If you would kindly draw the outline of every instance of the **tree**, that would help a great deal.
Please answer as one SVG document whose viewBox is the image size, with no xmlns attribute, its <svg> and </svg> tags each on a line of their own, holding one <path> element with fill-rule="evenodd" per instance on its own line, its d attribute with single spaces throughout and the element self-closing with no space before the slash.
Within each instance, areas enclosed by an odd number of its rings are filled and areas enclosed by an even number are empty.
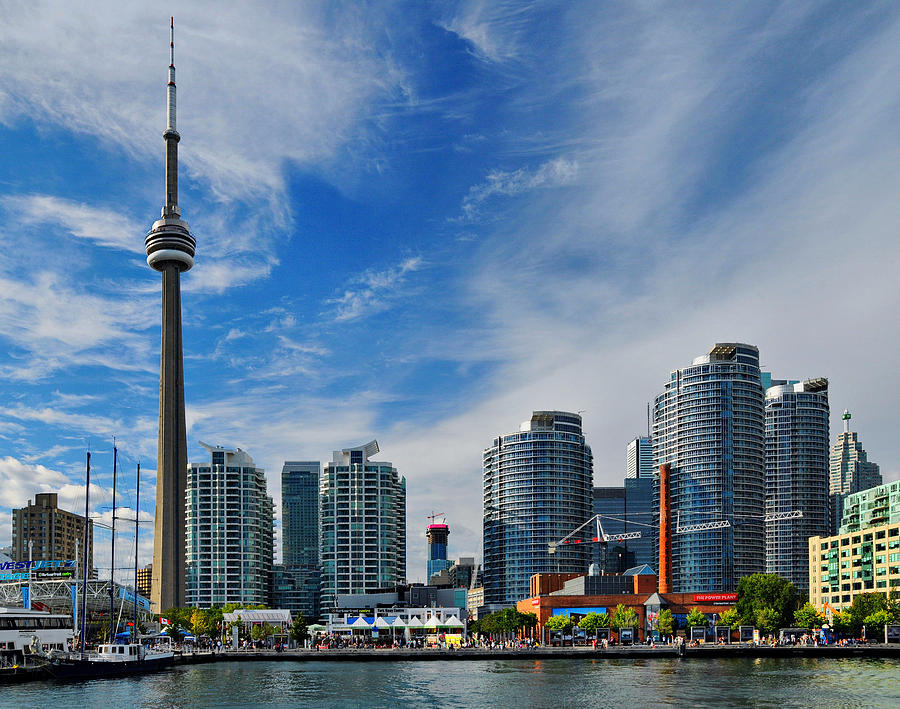
<svg viewBox="0 0 900 709">
<path fill-rule="evenodd" d="M 883 630 L 884 626 L 892 622 L 891 615 L 887 610 L 880 610 L 867 616 L 864 620 L 864 624 L 869 632 L 878 631 Z"/>
<path fill-rule="evenodd" d="M 628 628 L 634 628 L 637 624 L 637 614 L 633 609 L 627 607 L 620 603 L 616 608 L 613 614 L 610 622 L 611 626 L 617 629 Z"/>
<path fill-rule="evenodd" d="M 197 609 L 195 609 L 192 614 L 191 619 L 191 628 L 196 636 L 209 635 L 212 625 L 210 615 L 208 611 Z"/>
<path fill-rule="evenodd" d="M 843 615 L 846 619 L 849 632 L 856 636 L 860 635 L 864 624 L 866 624 L 866 618 L 878 612 L 887 610 L 888 605 L 887 600 L 884 596 L 878 593 L 857 594 L 849 607 L 844 609 Z"/>
<path fill-rule="evenodd" d="M 302 613 L 298 613 L 295 618 L 290 629 L 290 638 L 299 645 L 303 643 L 309 636 L 307 624 L 305 619 Z"/>
<path fill-rule="evenodd" d="M 709 621 L 707 617 L 695 607 L 691 609 L 686 619 L 686 623 L 688 627 L 698 626 L 699 627 L 708 627 Z"/>
<path fill-rule="evenodd" d="M 665 636 L 672 635 L 674 631 L 675 622 L 671 610 L 667 609 L 662 609 L 657 617 L 656 626 L 659 633 Z"/>
<path fill-rule="evenodd" d="M 765 609 L 774 611 L 777 617 L 777 627 L 789 627 L 793 622 L 798 605 L 798 594 L 792 583 L 774 574 L 763 574 L 757 573 L 740 579 L 737 590 L 738 600 L 735 607 L 744 625 L 757 625 L 758 612 Z"/>
<path fill-rule="evenodd" d="M 718 625 L 728 627 L 733 630 L 735 630 L 741 625 L 741 619 L 737 609 L 733 607 L 728 609 L 719 615 Z"/>
<path fill-rule="evenodd" d="M 820 628 L 824 621 L 823 617 L 815 607 L 809 602 L 807 602 L 794 613 L 794 621 L 797 627 L 809 629 Z"/>
<path fill-rule="evenodd" d="M 206 610 L 208 624 L 208 628 L 207 632 L 212 639 L 217 639 L 221 636 L 224 625 L 223 610 L 219 607 L 215 606 Z"/>
<path fill-rule="evenodd" d="M 830 627 L 834 632 L 844 636 L 852 635 L 852 630 L 849 618 L 846 612 L 834 612 L 831 618 Z"/>
<path fill-rule="evenodd" d="M 779 612 L 772 608 L 762 608 L 757 611 L 755 619 L 755 625 L 762 633 L 771 633 L 781 627 L 779 621 L 780 617 Z"/>
<path fill-rule="evenodd" d="M 563 615 L 556 615 L 552 616 L 546 621 L 545 626 L 551 630 L 567 632 L 573 628 L 575 624 L 570 614 Z"/>
<path fill-rule="evenodd" d="M 597 629 L 604 627 L 608 627 L 609 620 L 606 613 L 590 612 L 578 623 L 579 627 L 589 633 L 595 633 Z"/>
</svg>

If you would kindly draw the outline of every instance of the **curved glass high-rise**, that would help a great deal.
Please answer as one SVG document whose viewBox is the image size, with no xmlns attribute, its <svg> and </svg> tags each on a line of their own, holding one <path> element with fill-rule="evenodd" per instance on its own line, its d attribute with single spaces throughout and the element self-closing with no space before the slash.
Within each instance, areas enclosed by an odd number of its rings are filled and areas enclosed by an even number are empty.
<svg viewBox="0 0 900 709">
<path fill-rule="evenodd" d="M 790 580 L 798 589 L 807 590 L 809 586 L 809 537 L 828 535 L 829 447 L 828 379 L 816 378 L 800 382 L 774 381 L 765 394 L 766 438 L 766 571 Z M 802 511 L 802 517 L 777 519 L 779 514 Z"/>
<path fill-rule="evenodd" d="M 671 567 L 673 592 L 733 591 L 740 577 L 765 570 L 765 538 L 764 515 L 765 483 L 764 394 L 761 380 L 758 348 L 744 343 L 717 343 L 708 353 L 694 359 L 692 365 L 672 372 L 662 394 L 656 397 L 653 412 L 653 444 L 658 464 L 670 463 L 670 511 L 673 524 Z M 703 529 L 697 526 L 726 520 L 729 526 Z"/>
<path fill-rule="evenodd" d="M 529 596 L 529 578 L 536 573 L 561 572 L 587 572 L 591 559 L 591 544 L 560 546 L 553 555 L 549 553 L 549 545 L 562 539 L 592 516 L 592 453 L 583 436 L 581 415 L 559 411 L 535 411 L 517 432 L 498 436 L 483 453 L 484 511 L 483 526 L 485 603 L 490 604 L 511 604 Z"/>
</svg>

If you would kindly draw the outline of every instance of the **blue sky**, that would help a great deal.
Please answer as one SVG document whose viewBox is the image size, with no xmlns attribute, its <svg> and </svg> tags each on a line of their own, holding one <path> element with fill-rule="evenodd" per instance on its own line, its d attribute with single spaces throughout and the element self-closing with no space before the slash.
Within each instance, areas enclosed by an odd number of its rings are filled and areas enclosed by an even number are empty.
<svg viewBox="0 0 900 709">
<path fill-rule="evenodd" d="M 448 514 L 452 555 L 480 554 L 481 450 L 498 434 L 514 430 L 535 409 L 583 410 L 598 485 L 621 481 L 626 441 L 645 429 L 646 406 L 670 373 L 721 340 L 754 342 L 776 378 L 829 377 L 834 435 L 845 407 L 886 479 L 900 478 L 896 409 L 900 159 L 900 9 L 893 3 L 637 3 L 471 2 L 169 4 L 32 2 L 6 8 L 0 38 L 0 512 L 22 504 L 40 490 L 60 490 L 69 509 L 81 509 L 85 446 L 94 452 L 97 513 L 110 504 L 112 436 L 117 436 L 127 479 L 120 504 L 134 507 L 133 468 L 143 462 L 142 516 L 152 518 L 158 386 L 159 276 L 144 263 L 143 237 L 161 209 L 168 14 L 175 14 L 182 210 L 198 241 L 196 265 L 182 283 L 190 458 L 205 459 L 198 441 L 245 448 L 266 471 L 277 504 L 284 459 L 330 459 L 331 451 L 373 439 L 408 479 L 409 578 L 424 577 L 424 525 L 432 509 Z M 149 526 L 139 561 L 151 560 Z"/>
</svg>

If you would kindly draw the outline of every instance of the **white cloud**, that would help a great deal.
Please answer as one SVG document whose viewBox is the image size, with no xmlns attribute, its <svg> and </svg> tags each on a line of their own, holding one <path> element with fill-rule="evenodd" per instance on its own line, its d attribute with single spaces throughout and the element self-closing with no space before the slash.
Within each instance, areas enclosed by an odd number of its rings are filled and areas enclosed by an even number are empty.
<svg viewBox="0 0 900 709">
<path fill-rule="evenodd" d="M 143 308 L 141 298 L 125 297 L 108 297 L 83 290 L 60 272 L 43 270 L 35 273 L 30 278 L 20 279 L 0 273 L 0 331 L 16 350 L 25 351 L 14 363 L 0 365 L 0 377 L 24 380 L 38 380 L 59 369 L 74 365 L 99 365 L 122 371 L 148 371 L 152 368 L 150 354 L 152 346 L 144 335 L 136 332 L 144 329 Z M 107 347 L 114 344 L 117 349 L 113 352 Z"/>
<path fill-rule="evenodd" d="M 512 172 L 495 170 L 487 174 L 485 182 L 472 186 L 462 203 L 462 209 L 465 219 L 471 220 L 477 217 L 480 204 L 494 196 L 515 196 L 536 189 L 570 185 L 577 179 L 578 165 L 576 161 L 559 157 L 541 164 L 534 172 L 522 167 Z"/>
<path fill-rule="evenodd" d="M 0 507 L 13 508 L 18 508 L 26 505 L 29 499 L 33 500 L 35 492 L 55 492 L 59 487 L 68 483 L 68 478 L 61 472 L 46 467 L 42 465 L 35 465 L 23 462 L 12 456 L 0 457 Z"/>
<path fill-rule="evenodd" d="M 73 236 L 92 241 L 99 245 L 143 254 L 143 236 L 146 230 L 122 215 L 112 210 L 95 207 L 50 195 L 30 194 L 3 197 L 0 201 L 10 219 L 19 221 L 23 226 L 43 226 L 56 224 L 67 230 Z"/>
<path fill-rule="evenodd" d="M 408 274 L 418 271 L 424 266 L 424 260 L 419 256 L 406 258 L 397 266 L 379 271 L 369 270 L 353 280 L 342 296 L 326 301 L 337 306 L 334 318 L 337 321 L 349 321 L 387 309 L 396 297 Z"/>
</svg>

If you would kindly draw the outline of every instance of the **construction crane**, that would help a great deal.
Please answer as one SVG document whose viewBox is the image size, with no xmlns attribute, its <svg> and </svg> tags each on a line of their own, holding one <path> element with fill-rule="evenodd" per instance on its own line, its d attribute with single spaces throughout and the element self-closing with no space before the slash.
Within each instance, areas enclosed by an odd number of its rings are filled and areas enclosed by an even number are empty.
<svg viewBox="0 0 900 709">
<path fill-rule="evenodd" d="M 558 546 L 599 543 L 604 545 L 607 550 L 609 541 L 621 541 L 641 538 L 641 532 L 608 533 L 602 528 L 601 518 L 606 515 L 596 514 L 584 523 L 557 542 L 548 543 L 548 554 L 555 554 Z M 582 538 L 581 531 L 593 524 L 592 534 L 587 538 Z"/>
<path fill-rule="evenodd" d="M 557 542 L 551 542 L 548 546 L 548 552 L 554 554 L 558 546 L 571 544 L 594 543 L 600 543 L 605 544 L 611 541 L 621 541 L 629 539 L 641 538 L 641 532 L 628 532 L 609 534 L 604 531 L 600 519 L 605 515 L 596 514 L 584 523 Z M 594 534 L 588 539 L 574 538 L 579 532 L 592 523 L 595 523 Z"/>
<path fill-rule="evenodd" d="M 676 527 L 674 531 L 676 535 L 727 528 L 732 526 L 730 521 L 726 519 L 709 521 L 696 524 L 682 526 L 680 522 L 680 511 L 676 519 Z M 767 514 L 762 518 L 766 522 L 803 518 L 802 510 L 793 510 L 789 511 Z M 736 516 L 738 518 L 759 518 L 755 516 Z"/>
<path fill-rule="evenodd" d="M 431 525 L 435 524 L 435 520 L 439 517 L 442 518 L 442 523 L 446 523 L 446 518 L 445 513 L 435 513 L 433 511 L 431 515 L 427 515 L 426 518 L 431 520 Z"/>
</svg>

